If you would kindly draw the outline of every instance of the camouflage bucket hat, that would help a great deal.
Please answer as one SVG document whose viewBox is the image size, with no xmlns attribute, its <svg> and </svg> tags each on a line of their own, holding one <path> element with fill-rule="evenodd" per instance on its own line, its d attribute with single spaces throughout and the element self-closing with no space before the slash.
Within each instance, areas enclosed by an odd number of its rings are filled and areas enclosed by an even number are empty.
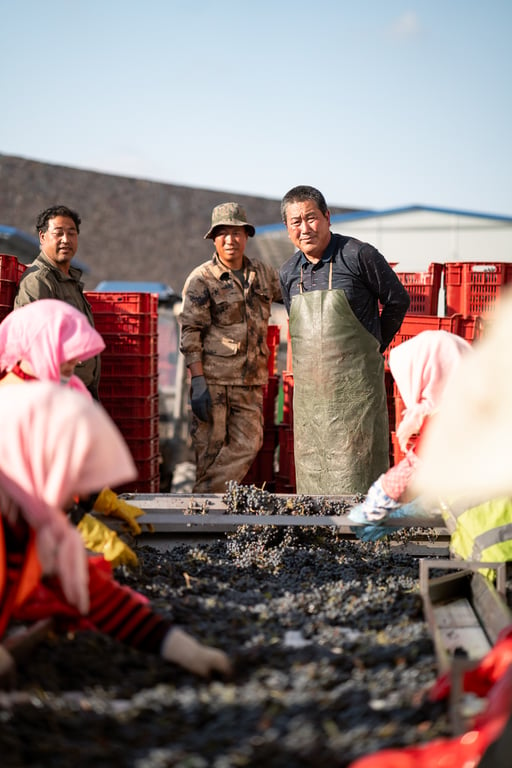
<svg viewBox="0 0 512 768">
<path fill-rule="evenodd" d="M 244 226 L 247 230 L 249 236 L 253 237 L 255 233 L 255 228 L 247 220 L 245 209 L 237 203 L 233 202 L 228 202 L 217 206 L 213 209 L 210 228 L 203 239 L 214 239 L 214 230 L 218 227 L 223 225 L 232 226 Z"/>
</svg>

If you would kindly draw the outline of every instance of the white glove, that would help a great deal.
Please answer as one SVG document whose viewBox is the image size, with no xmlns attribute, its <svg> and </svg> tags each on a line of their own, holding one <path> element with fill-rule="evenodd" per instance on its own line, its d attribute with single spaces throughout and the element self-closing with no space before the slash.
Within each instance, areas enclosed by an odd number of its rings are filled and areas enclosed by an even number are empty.
<svg viewBox="0 0 512 768">
<path fill-rule="evenodd" d="M 178 628 L 173 628 L 165 637 L 162 645 L 161 654 L 164 659 L 177 664 L 197 675 L 207 678 L 211 672 L 217 671 L 226 676 L 231 674 L 231 664 L 226 654 L 220 650 L 202 645 L 184 631 Z"/>
<path fill-rule="evenodd" d="M 387 495 L 382 486 L 382 474 L 372 485 L 369 489 L 365 500 L 351 509 L 348 518 L 354 522 L 376 522 L 388 516 L 391 511 L 397 509 L 401 505 Z"/>
</svg>

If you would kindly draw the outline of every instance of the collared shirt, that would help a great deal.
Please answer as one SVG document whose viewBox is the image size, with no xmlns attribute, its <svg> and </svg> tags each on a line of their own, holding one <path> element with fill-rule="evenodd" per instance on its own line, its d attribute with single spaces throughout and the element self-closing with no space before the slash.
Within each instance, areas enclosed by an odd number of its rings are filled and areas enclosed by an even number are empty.
<svg viewBox="0 0 512 768">
<path fill-rule="evenodd" d="M 82 271 L 76 267 L 70 265 L 69 274 L 65 274 L 48 259 L 42 251 L 22 275 L 14 302 L 14 308 L 20 307 L 37 300 L 49 298 L 58 299 L 67 303 L 74 307 L 86 316 L 90 323 L 94 328 L 94 321 L 92 309 L 83 292 Z M 97 399 L 101 370 L 100 355 L 79 363 L 74 372 Z"/>
<path fill-rule="evenodd" d="M 293 296 L 310 291 L 329 289 L 330 265 L 332 261 L 332 289 L 340 289 L 344 291 L 353 312 L 364 327 L 377 338 L 381 345 L 381 353 L 387 347 L 399 329 L 410 303 L 409 295 L 397 276 L 386 260 L 374 246 L 356 239 L 332 233 L 330 242 L 320 261 L 315 264 L 311 263 L 301 251 L 297 251 L 280 269 L 280 280 L 284 303 L 289 313 Z M 382 314 L 379 313 L 379 302 L 382 306 Z"/>
<path fill-rule="evenodd" d="M 267 361 L 269 352 L 267 344 L 267 329 L 273 301 L 282 301 L 277 270 L 260 262 L 243 258 L 242 268 L 245 279 L 243 284 L 232 270 L 225 266 L 215 253 L 213 258 L 194 269 L 187 279 L 183 290 L 184 298 L 180 317 L 181 329 L 180 348 L 185 357 L 186 365 L 201 361 L 206 380 L 221 385 L 239 385 L 252 386 L 265 384 L 267 380 Z"/>
</svg>

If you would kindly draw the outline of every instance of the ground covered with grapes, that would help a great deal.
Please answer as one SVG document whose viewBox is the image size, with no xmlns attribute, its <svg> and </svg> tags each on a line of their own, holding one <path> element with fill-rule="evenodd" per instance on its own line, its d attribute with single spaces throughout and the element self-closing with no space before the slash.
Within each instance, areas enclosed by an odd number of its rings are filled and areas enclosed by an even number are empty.
<svg viewBox="0 0 512 768">
<path fill-rule="evenodd" d="M 395 546 L 343 540 L 331 529 L 269 527 L 242 528 L 212 543 L 180 544 L 165 552 L 146 546 L 137 548 L 141 564 L 137 573 L 117 568 L 116 577 L 145 594 L 156 606 L 195 636 L 228 652 L 234 663 L 233 679 L 201 681 L 179 668 L 120 645 L 99 634 L 50 635 L 18 671 L 17 691 L 0 695 L 0 764 L 5 768 L 20 766 L 154 768 L 177 766 L 184 768 L 263 766 L 267 768 L 344 767 L 360 756 L 385 748 L 421 743 L 451 733 L 445 705 L 430 703 L 424 693 L 437 677 L 434 650 L 423 616 L 418 584 L 418 559 Z"/>
</svg>

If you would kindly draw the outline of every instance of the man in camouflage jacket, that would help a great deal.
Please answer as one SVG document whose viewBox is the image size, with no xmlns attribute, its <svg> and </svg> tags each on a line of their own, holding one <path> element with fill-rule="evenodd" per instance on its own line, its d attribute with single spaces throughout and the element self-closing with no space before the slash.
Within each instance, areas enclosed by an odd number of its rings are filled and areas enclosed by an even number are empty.
<svg viewBox="0 0 512 768">
<path fill-rule="evenodd" d="M 231 202 L 213 208 L 211 226 L 204 238 L 214 240 L 215 252 L 212 259 L 195 268 L 186 280 L 181 318 L 181 338 L 180 347 L 191 375 L 192 439 L 196 456 L 196 480 L 193 491 L 197 493 L 225 493 L 227 481 L 242 481 L 263 443 L 263 386 L 267 383 L 269 350 L 267 344 L 267 329 L 273 301 L 282 301 L 277 270 L 247 257 L 244 252 L 248 237 L 254 236 L 254 226 L 248 223 L 245 211 L 239 204 Z"/>
</svg>

